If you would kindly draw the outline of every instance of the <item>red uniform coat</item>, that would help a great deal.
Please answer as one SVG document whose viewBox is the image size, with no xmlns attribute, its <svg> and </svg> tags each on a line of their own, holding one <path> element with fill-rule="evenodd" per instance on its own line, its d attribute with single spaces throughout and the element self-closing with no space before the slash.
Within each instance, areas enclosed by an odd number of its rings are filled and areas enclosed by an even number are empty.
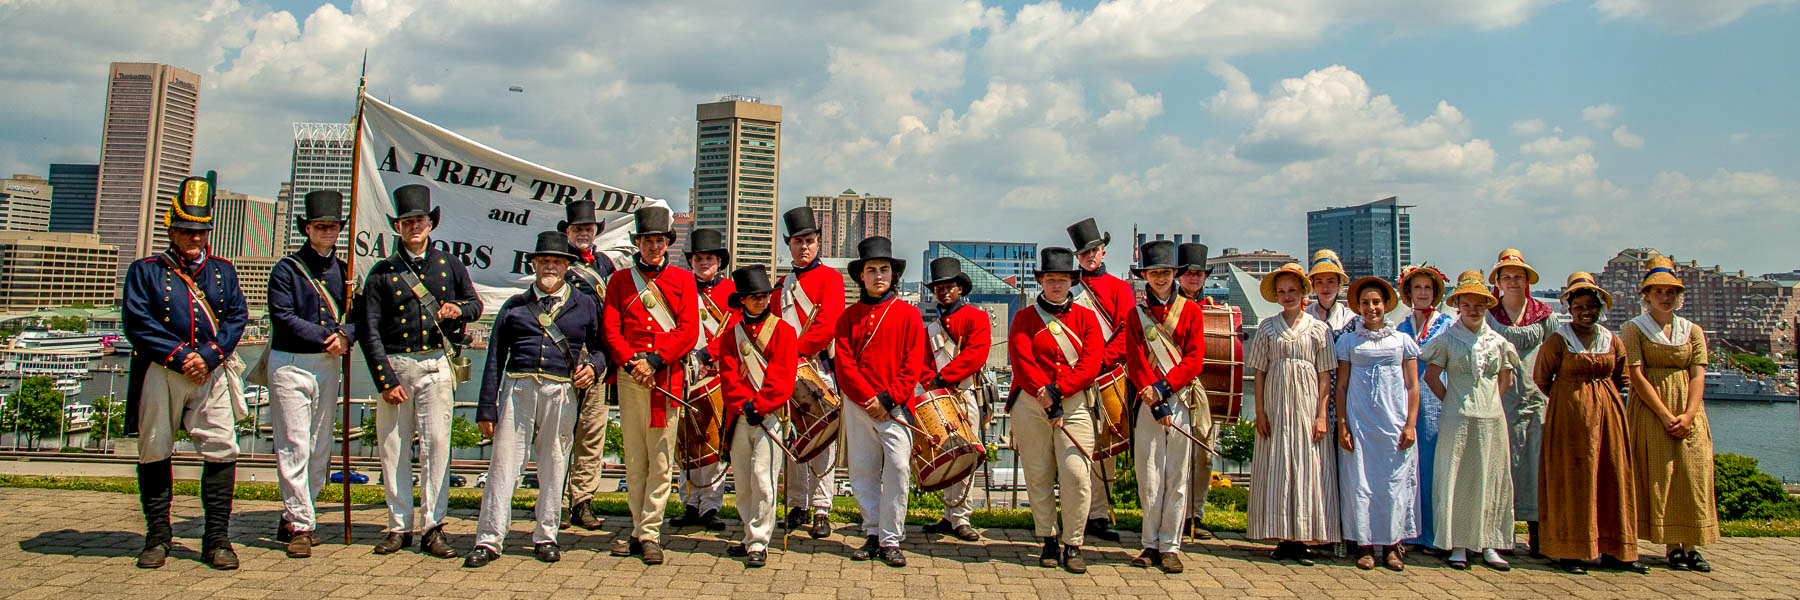
<svg viewBox="0 0 1800 600">
<path fill-rule="evenodd" d="M 1063 398 L 1091 387 L 1101 371 L 1104 349 L 1099 324 L 1093 311 L 1071 303 L 1067 312 L 1058 318 L 1075 342 L 1078 360 L 1071 364 L 1041 318 L 1035 305 L 1026 307 L 1015 315 L 1008 335 L 1009 359 L 1013 369 L 1013 387 L 1019 391 L 1036 396 L 1046 386 L 1053 386 Z"/>
<path fill-rule="evenodd" d="M 947 315 L 940 315 L 940 321 L 946 334 L 957 349 L 956 355 L 942 369 L 938 368 L 929 340 L 925 349 L 926 355 L 922 385 L 934 388 L 933 379 L 940 379 L 954 387 L 978 374 L 988 359 L 991 347 L 991 327 L 987 312 L 961 301 Z"/>
<path fill-rule="evenodd" d="M 627 362 L 640 354 L 647 354 L 652 365 L 657 368 L 656 385 L 666 391 L 679 396 L 685 394 L 684 375 L 679 361 L 696 346 L 700 329 L 698 321 L 698 294 L 693 273 L 679 267 L 667 266 L 652 271 L 640 262 L 632 269 L 642 273 L 647 282 L 662 291 L 658 302 L 666 301 L 676 321 L 671 331 L 663 331 L 644 306 L 630 270 L 616 272 L 609 278 L 603 314 L 603 335 L 614 362 L 622 370 L 630 368 Z M 668 402 L 666 396 L 652 390 L 651 427 L 664 427 Z M 617 374 L 608 380 L 617 381 Z"/>
<path fill-rule="evenodd" d="M 1101 313 L 1098 317 L 1111 326 L 1113 337 L 1102 341 L 1106 346 L 1103 370 L 1109 371 L 1125 362 L 1127 338 L 1120 330 L 1129 326 L 1129 315 L 1136 303 L 1135 295 L 1129 283 L 1115 276 L 1105 273 L 1103 269 L 1096 275 L 1083 274 L 1081 281 L 1094 296 L 1094 304 Z"/>
<path fill-rule="evenodd" d="M 837 323 L 835 372 L 840 389 L 849 400 L 865 407 L 877 401 L 877 396 L 885 392 L 892 401 L 912 407 L 919 401 L 913 393 L 926 367 L 926 339 L 921 315 L 917 308 L 890 295 L 879 303 L 859 302 L 845 309 Z"/>
<path fill-rule="evenodd" d="M 1168 373 L 1160 375 L 1150 354 L 1149 343 L 1145 336 L 1146 327 L 1158 324 L 1166 318 L 1174 303 L 1157 305 L 1147 300 L 1145 311 L 1158 323 L 1145 323 L 1136 308 L 1132 311 L 1128 335 L 1127 376 L 1132 384 L 1133 393 L 1147 386 L 1157 386 L 1165 399 L 1188 384 L 1201 373 L 1205 359 L 1204 313 L 1201 304 L 1180 297 L 1179 301 L 1185 305 L 1175 326 L 1172 338 L 1177 351 L 1176 364 Z"/>
<path fill-rule="evenodd" d="M 798 340 L 798 353 L 803 358 L 815 357 L 830 348 L 836 333 L 836 324 L 844 310 L 844 286 L 841 274 L 815 260 L 810 266 L 796 270 L 782 281 L 788 285 L 778 286 L 771 299 L 772 310 L 777 318 L 784 314 L 786 303 L 792 299 L 785 296 L 787 289 L 795 280 L 814 305 L 814 314 L 807 315 L 809 323 L 801 334 Z"/>
<path fill-rule="evenodd" d="M 766 364 L 764 379 L 759 387 L 753 384 L 738 352 L 738 346 L 744 341 L 737 338 L 737 327 L 733 326 L 717 339 L 722 352 L 716 356 L 726 403 L 725 412 L 726 423 L 733 422 L 742 413 L 741 406 L 747 400 L 751 400 L 757 413 L 766 415 L 783 406 L 791 396 L 795 383 L 798 358 L 796 337 L 792 327 L 771 315 L 754 324 L 745 322 L 743 328 L 753 347 L 765 328 L 774 327 L 768 346 L 760 350 Z"/>
<path fill-rule="evenodd" d="M 721 328 L 718 333 L 710 339 L 702 339 L 708 356 L 716 362 L 720 352 L 719 339 L 739 320 L 741 311 L 730 307 L 729 298 L 736 290 L 735 283 L 728 277 L 720 274 L 711 285 L 696 280 L 697 289 L 701 292 L 700 298 L 702 314 L 715 309 L 723 315 Z M 704 326 L 701 326 L 701 335 L 705 336 Z"/>
</svg>

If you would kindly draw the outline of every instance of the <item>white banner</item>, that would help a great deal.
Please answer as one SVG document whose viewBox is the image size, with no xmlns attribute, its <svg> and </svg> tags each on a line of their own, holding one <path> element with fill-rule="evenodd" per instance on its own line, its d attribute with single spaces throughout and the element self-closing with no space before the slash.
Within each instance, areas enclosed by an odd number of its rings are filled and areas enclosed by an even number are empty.
<svg viewBox="0 0 1800 600">
<path fill-rule="evenodd" d="M 575 200 L 594 200 L 598 217 L 607 223 L 595 245 L 622 267 L 635 251 L 628 236 L 634 227 L 632 211 L 645 206 L 667 206 L 666 202 L 556 171 L 495 150 L 414 116 L 364 94 L 359 146 L 358 178 L 354 224 L 354 267 L 359 279 L 376 262 L 399 251 L 399 240 L 390 220 L 395 213 L 392 190 L 411 183 L 430 187 L 432 205 L 440 210 L 440 223 L 430 236 L 434 247 L 458 257 L 468 269 L 488 315 L 495 314 L 505 299 L 527 287 L 532 279 L 525 255 L 534 249 L 538 232 L 555 230 L 566 215 L 565 204 Z"/>
</svg>

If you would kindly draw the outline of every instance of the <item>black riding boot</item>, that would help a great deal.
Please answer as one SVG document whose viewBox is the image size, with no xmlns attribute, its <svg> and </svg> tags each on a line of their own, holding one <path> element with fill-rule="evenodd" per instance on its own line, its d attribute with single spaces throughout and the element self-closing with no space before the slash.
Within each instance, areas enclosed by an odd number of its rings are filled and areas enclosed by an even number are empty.
<svg viewBox="0 0 1800 600">
<path fill-rule="evenodd" d="M 171 542 L 170 508 L 172 499 L 172 461 L 167 459 L 158 462 L 138 464 L 137 469 L 140 501 L 146 524 L 145 545 L 138 558 L 137 566 L 141 568 L 158 568 L 163 566 L 169 553 Z"/>
<path fill-rule="evenodd" d="M 205 521 L 203 538 L 202 560 L 214 569 L 229 570 L 238 568 L 238 559 L 229 540 L 229 527 L 235 480 L 235 463 L 219 463 L 205 462 L 203 468 L 201 486 L 201 495 Z"/>
</svg>

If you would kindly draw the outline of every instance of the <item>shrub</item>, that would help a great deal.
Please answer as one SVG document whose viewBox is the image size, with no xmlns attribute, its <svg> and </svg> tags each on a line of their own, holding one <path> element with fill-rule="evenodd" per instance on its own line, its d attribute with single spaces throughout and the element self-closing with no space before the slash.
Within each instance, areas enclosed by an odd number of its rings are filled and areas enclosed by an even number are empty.
<svg viewBox="0 0 1800 600">
<path fill-rule="evenodd" d="M 1208 506 L 1228 510 L 1242 512 L 1247 510 L 1248 504 L 1248 489 L 1244 487 L 1215 487 L 1210 490 L 1207 499 Z"/>
<path fill-rule="evenodd" d="M 1758 461 L 1753 458 L 1728 453 L 1715 455 L 1715 498 L 1720 520 L 1755 519 L 1763 520 L 1800 518 L 1800 500 L 1787 494 L 1781 483 L 1769 475 L 1758 470 Z"/>
</svg>

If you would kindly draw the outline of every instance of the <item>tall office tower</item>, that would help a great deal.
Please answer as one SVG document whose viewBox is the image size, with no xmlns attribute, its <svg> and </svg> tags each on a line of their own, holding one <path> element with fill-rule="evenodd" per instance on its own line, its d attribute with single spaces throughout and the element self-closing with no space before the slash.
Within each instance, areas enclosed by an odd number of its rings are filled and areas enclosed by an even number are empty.
<svg viewBox="0 0 1800 600">
<path fill-rule="evenodd" d="M 847 189 L 837 196 L 815 195 L 806 197 L 807 205 L 814 210 L 819 222 L 821 231 L 821 257 L 856 258 L 857 244 L 863 239 L 874 236 L 891 236 L 892 210 L 892 198 L 865 194 L 859 195 L 852 189 Z"/>
<path fill-rule="evenodd" d="M 354 127 L 347 122 L 337 123 L 294 123 L 290 180 L 291 188 L 287 204 L 286 217 L 276 228 L 286 236 L 286 242 L 280 250 L 283 254 L 299 248 L 307 242 L 305 236 L 293 223 L 294 215 L 304 215 L 304 198 L 308 193 L 319 190 L 336 190 L 346 197 L 343 206 L 348 219 L 353 163 Z M 350 232 L 348 226 L 340 232 L 338 246 L 344 249 Z"/>
<path fill-rule="evenodd" d="M 765 264 L 774 270 L 779 242 L 777 203 L 779 185 L 781 106 L 761 103 L 758 98 L 745 96 L 725 96 L 718 102 L 697 105 L 697 146 L 694 198 L 690 207 L 694 216 L 693 227 L 722 229 L 726 233 L 734 267 L 752 264 Z"/>
<path fill-rule="evenodd" d="M 228 258 L 249 257 L 269 257 L 276 256 L 272 237 L 268 234 L 275 226 L 275 201 L 267 198 L 251 196 L 220 188 L 216 193 L 214 212 L 214 229 L 209 239 L 215 255 Z"/>
<path fill-rule="evenodd" d="M 26 174 L 15 174 L 9 178 L 0 178 L 0 230 L 15 231 L 48 232 L 50 223 L 54 190 L 46 179 Z"/>
<path fill-rule="evenodd" d="M 159 251 L 168 244 L 165 228 L 160 225 L 184 178 L 194 173 L 195 137 L 197 126 L 200 75 L 177 67 L 159 64 L 117 62 L 110 65 L 106 106 L 103 122 L 98 190 L 93 229 L 102 244 L 116 247 L 118 260 L 116 269 L 121 281 L 128 264 L 140 257 Z"/>
<path fill-rule="evenodd" d="M 268 233 L 271 243 L 272 250 L 279 256 L 285 256 L 298 248 L 288 246 L 289 236 L 287 229 L 297 229 L 291 225 L 290 213 L 292 198 L 292 182 L 281 182 L 275 200 L 274 226 Z"/>
<path fill-rule="evenodd" d="M 1321 249 L 1334 249 L 1345 264 L 1341 265 L 1352 278 L 1374 275 L 1390 281 L 1397 280 L 1401 267 L 1412 264 L 1409 215 L 1404 211 L 1412 206 L 1397 204 L 1397 196 L 1355 206 L 1329 208 L 1307 212 L 1308 256 Z"/>
<path fill-rule="evenodd" d="M 99 169 L 99 164 L 68 164 L 54 163 L 49 165 L 48 181 L 53 188 L 49 232 L 93 233 L 95 206 Z"/>
</svg>

